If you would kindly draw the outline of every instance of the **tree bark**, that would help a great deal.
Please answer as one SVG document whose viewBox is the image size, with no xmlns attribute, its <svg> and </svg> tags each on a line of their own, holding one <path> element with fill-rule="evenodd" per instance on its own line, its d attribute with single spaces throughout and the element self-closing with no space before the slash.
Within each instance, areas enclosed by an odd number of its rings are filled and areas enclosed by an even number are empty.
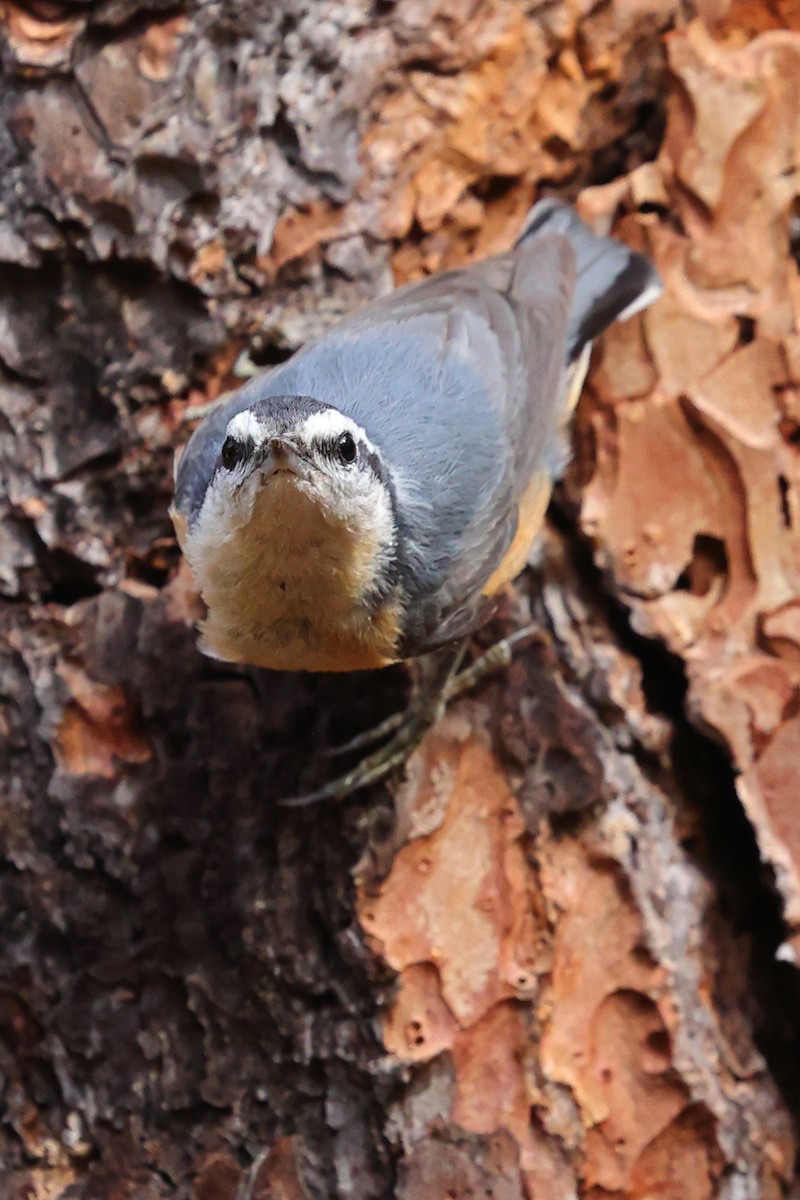
<svg viewBox="0 0 800 1200">
<path fill-rule="evenodd" d="M 791 1 L 708 0 L 697 15 L 668 0 L 613 0 L 594 9 L 564 0 L 293 0 L 289 3 L 29 2 L 3 5 L 0 179 L 0 629 L 0 1200 L 375 1200 L 764 1199 L 795 1194 L 800 826 L 794 807 L 800 761 L 798 208 L 800 24 Z M 404 670 L 341 678 L 287 676 L 211 663 L 196 652 L 197 604 L 167 518 L 173 451 L 185 441 L 193 408 L 290 352 L 356 305 L 401 282 L 508 247 L 541 187 L 578 199 L 584 214 L 655 256 L 667 288 L 656 307 L 602 338 L 575 425 L 574 457 L 534 561 L 482 642 L 534 616 L 543 638 L 448 712 L 395 782 L 344 803 L 291 812 L 274 801 L 326 778 L 325 749 L 388 714 L 404 697 Z"/>
</svg>

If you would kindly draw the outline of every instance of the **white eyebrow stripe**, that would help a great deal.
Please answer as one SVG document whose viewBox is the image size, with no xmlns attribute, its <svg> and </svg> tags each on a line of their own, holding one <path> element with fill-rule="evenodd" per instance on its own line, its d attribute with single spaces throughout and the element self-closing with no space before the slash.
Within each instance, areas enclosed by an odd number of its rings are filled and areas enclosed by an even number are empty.
<svg viewBox="0 0 800 1200">
<path fill-rule="evenodd" d="M 262 438 L 264 431 L 263 427 L 251 410 L 245 409 L 230 420 L 227 429 L 227 434 L 241 440 L 252 439 L 257 443 Z"/>
<path fill-rule="evenodd" d="M 376 447 L 372 444 L 365 431 L 360 425 L 334 408 L 328 408 L 308 416 L 299 428 L 300 436 L 309 441 L 331 439 L 344 432 L 351 432 L 355 438 L 366 446 L 370 453 L 377 454 Z"/>
</svg>

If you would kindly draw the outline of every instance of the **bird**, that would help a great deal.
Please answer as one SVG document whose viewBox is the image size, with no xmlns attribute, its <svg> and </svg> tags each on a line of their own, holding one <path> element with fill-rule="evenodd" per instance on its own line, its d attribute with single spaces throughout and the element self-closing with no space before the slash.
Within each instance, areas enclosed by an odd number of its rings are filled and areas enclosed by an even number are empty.
<svg viewBox="0 0 800 1200">
<path fill-rule="evenodd" d="M 199 635 L 202 652 L 224 661 L 287 671 L 334 672 L 369 671 L 423 656 L 428 673 L 405 709 L 341 748 L 354 751 L 384 741 L 350 771 L 287 803 L 299 805 L 349 795 L 402 764 L 443 710 L 469 637 L 491 617 L 504 590 L 524 568 L 545 517 L 553 486 L 568 462 L 568 424 L 586 374 L 591 343 L 606 327 L 647 307 L 662 290 L 652 261 L 610 237 L 595 235 L 570 204 L 549 196 L 534 205 L 512 250 L 398 288 L 345 317 L 317 339 L 220 400 L 193 433 L 177 463 L 171 515 L 179 543 L 206 608 Z"/>
</svg>

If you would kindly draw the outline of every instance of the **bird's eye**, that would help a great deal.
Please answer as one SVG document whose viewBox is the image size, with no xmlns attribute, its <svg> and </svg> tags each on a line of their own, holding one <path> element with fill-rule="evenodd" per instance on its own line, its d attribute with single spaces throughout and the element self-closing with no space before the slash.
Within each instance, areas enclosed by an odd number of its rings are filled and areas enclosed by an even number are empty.
<svg viewBox="0 0 800 1200">
<path fill-rule="evenodd" d="M 340 459 L 343 463 L 349 465 L 353 463 L 357 456 L 357 446 L 354 438 L 348 431 L 340 435 L 337 444 L 337 452 Z"/>
<path fill-rule="evenodd" d="M 222 447 L 220 455 L 221 464 L 226 470 L 231 471 L 237 466 L 246 460 L 248 456 L 250 448 L 247 443 L 229 435 L 225 440 Z"/>
</svg>

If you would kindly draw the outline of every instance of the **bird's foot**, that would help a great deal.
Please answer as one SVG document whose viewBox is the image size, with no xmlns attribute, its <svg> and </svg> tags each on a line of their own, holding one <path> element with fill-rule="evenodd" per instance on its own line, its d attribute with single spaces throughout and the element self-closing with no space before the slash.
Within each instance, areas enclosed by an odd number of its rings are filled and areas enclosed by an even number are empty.
<svg viewBox="0 0 800 1200">
<path fill-rule="evenodd" d="M 379 781 L 404 764 L 443 710 L 443 704 L 439 704 L 433 711 L 416 710 L 412 704 L 406 712 L 394 714 L 391 718 L 335 750 L 342 753 L 369 745 L 395 730 L 394 734 L 384 746 L 363 758 L 353 769 L 337 777 L 315 791 L 299 796 L 279 801 L 282 807 L 302 807 L 322 801 L 342 798 Z"/>
<path fill-rule="evenodd" d="M 423 689 L 412 701 L 407 709 L 394 714 L 379 724 L 327 752 L 329 757 L 364 749 L 387 737 L 391 738 L 384 746 L 363 758 L 355 767 L 315 791 L 278 802 L 285 807 L 301 807 L 325 800 L 342 798 L 379 781 L 404 764 L 423 739 L 427 731 L 438 719 L 451 699 L 471 689 L 488 675 L 508 665 L 517 646 L 542 639 L 543 635 L 539 626 L 528 625 L 493 645 L 468 667 L 456 674 L 449 673 L 433 681 L 433 685 Z"/>
<path fill-rule="evenodd" d="M 531 624 L 516 631 L 507 637 L 495 643 L 466 668 L 451 677 L 445 686 L 444 697 L 446 702 L 472 689 L 487 676 L 510 665 L 515 651 L 521 645 L 544 640 L 545 636 L 540 626 Z"/>
<path fill-rule="evenodd" d="M 389 736 L 403 724 L 407 714 L 407 710 L 400 710 L 373 727 L 364 731 L 345 742 L 326 749 L 323 756 L 327 758 L 339 757 L 371 746 Z"/>
</svg>

